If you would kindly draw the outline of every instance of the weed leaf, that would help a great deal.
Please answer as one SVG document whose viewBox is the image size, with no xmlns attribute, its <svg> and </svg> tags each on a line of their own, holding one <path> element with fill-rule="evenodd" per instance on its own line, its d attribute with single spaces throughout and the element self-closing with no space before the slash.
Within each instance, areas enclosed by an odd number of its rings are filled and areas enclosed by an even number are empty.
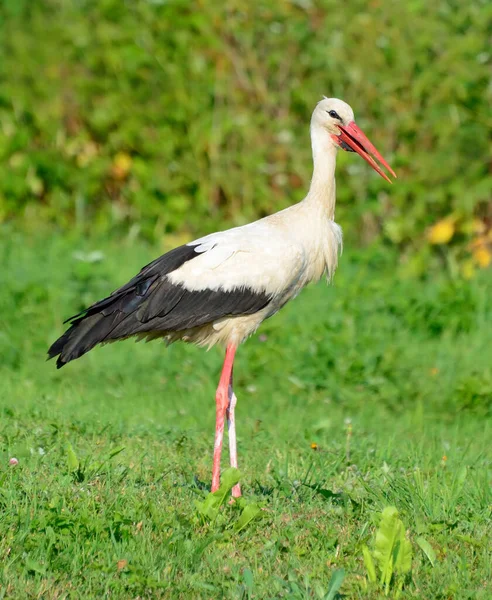
<svg viewBox="0 0 492 600">
<path fill-rule="evenodd" d="M 68 442 L 67 445 L 67 460 L 68 470 L 73 473 L 74 472 L 78 471 L 79 467 L 79 461 L 77 456 L 70 442 Z"/>
<path fill-rule="evenodd" d="M 327 593 L 324 598 L 324 600 L 334 600 L 342 584 L 345 577 L 345 573 L 344 569 L 340 569 L 334 571 L 330 580 Z"/>
<path fill-rule="evenodd" d="M 328 500 L 339 503 L 348 499 L 348 497 L 346 494 L 334 492 L 331 490 L 324 488 L 323 489 L 320 485 L 302 484 L 306 487 L 311 489 L 324 498 Z"/>
<path fill-rule="evenodd" d="M 215 492 L 208 494 L 203 502 L 196 502 L 197 509 L 202 516 L 212 521 L 215 520 L 221 507 L 224 503 L 226 498 L 235 484 L 239 482 L 240 478 L 240 474 L 238 470 L 231 467 L 222 474 L 220 488 Z"/>
<path fill-rule="evenodd" d="M 239 518 L 234 525 L 234 530 L 238 533 L 244 529 L 250 522 L 261 515 L 261 510 L 260 506 L 256 503 L 251 503 L 246 505 Z"/>
<path fill-rule="evenodd" d="M 370 552 L 368 547 L 365 544 L 362 548 L 364 562 L 368 576 L 369 582 L 375 583 L 377 579 L 376 571 L 373 559 Z"/>
<path fill-rule="evenodd" d="M 244 589 L 245 589 L 247 595 L 247 599 L 251 597 L 253 593 L 254 581 L 253 575 L 250 569 L 246 568 L 245 568 L 243 572 Z"/>
<path fill-rule="evenodd" d="M 418 545 L 424 553 L 433 567 L 435 566 L 436 558 L 436 553 L 430 543 L 423 537 L 419 536 L 415 540 Z"/>
<path fill-rule="evenodd" d="M 120 453 L 125 449 L 125 446 L 120 446 L 118 447 L 113 449 L 109 452 L 107 460 L 109 460 Z"/>
<path fill-rule="evenodd" d="M 25 562 L 26 567 L 29 572 L 37 573 L 43 575 L 47 574 L 46 573 L 46 568 L 38 562 L 34 560 L 29 557 L 28 556 Z"/>
<path fill-rule="evenodd" d="M 412 552 L 410 543 L 405 536 L 405 532 L 402 521 L 398 517 L 398 510 L 394 507 L 387 507 L 382 511 L 380 524 L 376 534 L 374 556 L 378 564 L 381 574 L 380 584 L 385 588 L 386 596 L 389 592 L 389 588 L 394 573 L 405 574 L 410 570 L 411 566 Z"/>
</svg>

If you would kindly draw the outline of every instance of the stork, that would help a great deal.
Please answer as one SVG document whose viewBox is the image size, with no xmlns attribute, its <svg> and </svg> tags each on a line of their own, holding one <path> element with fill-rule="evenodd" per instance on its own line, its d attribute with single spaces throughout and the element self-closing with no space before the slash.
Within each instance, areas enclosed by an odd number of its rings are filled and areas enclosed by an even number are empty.
<svg viewBox="0 0 492 600">
<path fill-rule="evenodd" d="M 179 340 L 207 347 L 219 344 L 225 347 L 225 357 L 216 394 L 216 417 L 211 492 L 218 490 L 220 480 L 220 466 L 225 419 L 228 427 L 231 466 L 237 467 L 235 416 L 236 396 L 233 390 L 233 366 L 236 350 L 243 341 L 255 332 L 262 322 L 273 315 L 309 283 L 318 280 L 325 274 L 330 280 L 335 271 L 342 242 L 341 227 L 334 222 L 335 202 L 335 168 L 337 149 L 356 152 L 380 175 L 391 183 L 380 164 L 395 178 L 395 173 L 356 124 L 351 106 L 338 99 L 326 97 L 315 106 L 310 125 L 314 168 L 308 195 L 299 203 L 249 224 L 208 235 L 174 249 L 145 266 L 133 279 L 109 295 L 68 320 L 70 327 L 48 350 L 49 358 L 57 357 L 57 368 L 83 355 L 97 345 L 136 336 L 148 340 L 163 338 L 169 344 Z M 242 495 L 237 484 L 232 491 L 233 498 Z"/>
</svg>

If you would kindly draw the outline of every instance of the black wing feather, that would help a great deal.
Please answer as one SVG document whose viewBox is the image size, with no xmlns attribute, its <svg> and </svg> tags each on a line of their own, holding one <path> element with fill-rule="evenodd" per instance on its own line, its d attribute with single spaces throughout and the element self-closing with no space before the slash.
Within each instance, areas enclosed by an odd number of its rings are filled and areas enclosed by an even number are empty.
<svg viewBox="0 0 492 600">
<path fill-rule="evenodd" d="M 71 326 L 48 350 L 49 359 L 58 356 L 57 364 L 58 368 L 82 355 L 99 343 L 125 338 L 134 335 L 156 332 L 176 332 L 204 325 L 225 316 L 252 314 L 264 308 L 270 302 L 270 295 L 244 287 L 229 291 L 205 289 L 200 291 L 191 291 L 179 284 L 172 284 L 167 275 L 198 255 L 194 246 L 183 245 L 173 250 L 155 260 L 146 266 L 126 284 L 112 293 L 109 297 L 102 299 L 68 320 Z"/>
</svg>

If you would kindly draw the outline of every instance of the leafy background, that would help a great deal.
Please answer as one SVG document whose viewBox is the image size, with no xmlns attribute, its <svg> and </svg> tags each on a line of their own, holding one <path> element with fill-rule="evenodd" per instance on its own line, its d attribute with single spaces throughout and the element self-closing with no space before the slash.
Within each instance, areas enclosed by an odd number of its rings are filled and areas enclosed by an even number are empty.
<svg viewBox="0 0 492 600">
<path fill-rule="evenodd" d="M 354 108 L 357 119 L 400 176 L 391 188 L 359 159 L 339 153 L 337 218 L 353 242 L 366 243 L 375 239 L 402 247 L 402 265 L 412 274 L 421 274 L 433 261 L 467 277 L 490 263 L 492 164 L 490 159 L 491 45 L 492 6 L 488 1 L 354 0 L 342 4 L 334 0 L 296 0 L 279 2 L 124 0 L 3 0 L 0 6 L 0 222 L 13 220 L 29 231 L 43 226 L 105 233 L 109 230 L 143 236 L 151 241 L 166 239 L 166 244 L 229 224 L 240 224 L 302 199 L 312 173 L 307 123 L 315 103 L 323 94 L 345 98 Z"/>
</svg>

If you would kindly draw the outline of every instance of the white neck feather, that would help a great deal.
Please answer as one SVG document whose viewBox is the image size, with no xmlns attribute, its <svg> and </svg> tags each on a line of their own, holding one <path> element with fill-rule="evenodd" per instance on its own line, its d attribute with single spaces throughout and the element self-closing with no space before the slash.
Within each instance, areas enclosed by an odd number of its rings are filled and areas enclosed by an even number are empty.
<svg viewBox="0 0 492 600">
<path fill-rule="evenodd" d="M 324 128 L 312 123 L 311 128 L 311 139 L 314 165 L 312 178 L 309 191 L 304 201 L 320 206 L 323 210 L 327 212 L 330 219 L 334 218 L 336 194 L 335 175 L 336 157 L 337 149 L 330 136 L 329 132 Z"/>
</svg>

